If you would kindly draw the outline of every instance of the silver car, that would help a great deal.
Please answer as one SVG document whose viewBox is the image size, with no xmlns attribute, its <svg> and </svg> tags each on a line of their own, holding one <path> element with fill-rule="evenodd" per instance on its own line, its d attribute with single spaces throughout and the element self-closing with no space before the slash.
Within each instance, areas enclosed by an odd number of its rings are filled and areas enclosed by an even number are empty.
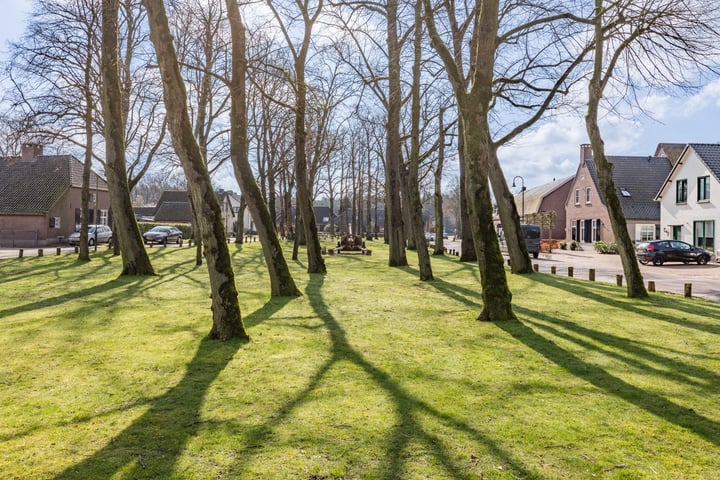
<svg viewBox="0 0 720 480">
<path fill-rule="evenodd" d="M 112 243 L 112 231 L 108 225 L 90 225 L 88 228 L 88 245 L 93 247 L 96 243 Z M 79 245 L 80 241 L 80 232 L 78 231 L 70 234 L 68 238 L 68 243 L 71 245 Z"/>
</svg>

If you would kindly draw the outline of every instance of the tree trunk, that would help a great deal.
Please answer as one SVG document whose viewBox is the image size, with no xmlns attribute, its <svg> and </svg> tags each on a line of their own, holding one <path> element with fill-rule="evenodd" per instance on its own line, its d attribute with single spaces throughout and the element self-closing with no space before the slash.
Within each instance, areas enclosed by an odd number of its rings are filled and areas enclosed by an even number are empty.
<svg viewBox="0 0 720 480">
<path fill-rule="evenodd" d="M 236 177 L 246 199 L 259 236 L 270 277 L 272 296 L 300 296 L 301 294 L 295 283 L 285 259 L 277 234 L 272 217 L 263 199 L 261 190 L 255 180 L 248 156 L 246 85 L 246 38 L 245 27 L 235 0 L 226 0 L 228 15 L 232 36 L 231 125 L 231 157 Z"/>
<path fill-rule="evenodd" d="M 420 125 L 421 105 L 420 90 L 423 30 L 422 21 L 422 2 L 418 1 L 415 4 L 415 30 L 412 92 L 411 97 L 411 146 L 407 177 L 408 195 L 409 199 L 408 208 L 411 218 L 411 225 L 417 249 L 420 274 L 420 281 L 426 281 L 433 280 L 433 276 L 429 252 L 424 234 L 422 212 L 422 203 L 420 195 L 419 182 L 420 148 Z"/>
<path fill-rule="evenodd" d="M 493 145 L 490 152 L 490 180 L 496 201 L 510 260 L 512 273 L 519 274 L 529 274 L 533 273 L 532 265 L 524 238 L 524 234 L 520 226 L 520 221 L 513 195 L 509 189 L 500 166 L 496 150 Z"/>
<path fill-rule="evenodd" d="M 460 226 L 461 248 L 460 262 L 476 262 L 478 259 L 473 238 L 472 227 L 470 221 L 470 209 L 468 197 L 466 165 L 465 130 L 464 123 L 460 115 L 458 121 L 458 146 L 460 194 L 460 216 L 461 222 Z"/>
<path fill-rule="evenodd" d="M 445 147 L 444 107 L 439 111 L 439 143 L 438 160 L 434 175 L 434 199 L 435 221 L 435 247 L 432 255 L 444 255 L 445 251 L 444 246 L 444 220 L 442 190 L 442 177 L 444 165 Z"/>
<path fill-rule="evenodd" d="M 114 215 L 113 234 L 120 246 L 123 265 L 121 275 L 154 275 L 155 273 L 148 256 L 135 218 L 130 195 L 126 170 L 125 145 L 121 91 L 119 75 L 117 50 L 118 44 L 118 0 L 103 0 L 102 51 L 102 62 L 101 62 L 103 98 L 103 113 L 105 125 L 106 159 L 106 173 L 111 200 L 111 208 Z"/>
<path fill-rule="evenodd" d="M 400 133 L 400 113 L 402 98 L 400 75 L 400 48 L 398 34 L 398 0 L 387 0 L 387 35 L 388 57 L 388 109 L 386 147 L 386 209 L 385 236 L 389 246 L 389 267 L 408 266 L 406 254 L 401 199 L 401 171 L 402 165 L 400 149 L 401 144 Z"/>
<path fill-rule="evenodd" d="M 173 43 L 163 2 L 159 0 L 144 0 L 150 27 L 151 39 L 154 45 L 163 80 L 163 88 L 169 128 L 175 150 L 183 166 L 199 223 L 199 237 L 202 241 L 210 280 L 213 322 L 209 336 L 216 339 L 249 338 L 242 322 L 233 270 L 225 235 L 220 206 L 212 186 L 208 170 L 194 135 L 187 108 L 186 93 Z"/>
<path fill-rule="evenodd" d="M 598 111 L 604 88 L 603 73 L 604 50 L 602 16 L 603 0 L 595 0 L 596 13 L 595 22 L 595 50 L 593 74 L 588 87 L 589 94 L 586 118 L 586 126 L 592 149 L 597 172 L 599 185 L 610 219 L 612 228 L 618 248 L 627 282 L 627 292 L 629 298 L 642 298 L 648 295 L 634 250 L 634 246 L 627 229 L 627 224 L 615 187 L 613 177 L 613 166 L 607 159 L 605 155 L 604 144 L 598 122 Z M 613 73 L 609 70 L 608 77 Z"/>
</svg>

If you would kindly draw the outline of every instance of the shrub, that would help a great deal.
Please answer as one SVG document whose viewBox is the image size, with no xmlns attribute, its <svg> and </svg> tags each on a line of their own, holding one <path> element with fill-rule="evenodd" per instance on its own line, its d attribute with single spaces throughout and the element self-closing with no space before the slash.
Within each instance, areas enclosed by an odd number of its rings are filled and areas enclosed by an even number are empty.
<svg viewBox="0 0 720 480">
<path fill-rule="evenodd" d="M 563 241 L 559 243 L 559 248 L 562 250 L 567 250 L 568 246 L 567 242 Z"/>
<path fill-rule="evenodd" d="M 573 251 L 578 250 L 578 243 L 576 241 L 572 241 L 570 244 L 570 250 Z"/>
<path fill-rule="evenodd" d="M 598 252 L 602 254 L 618 254 L 618 249 L 617 244 L 613 242 L 598 241 L 593 243 L 593 248 Z"/>
</svg>

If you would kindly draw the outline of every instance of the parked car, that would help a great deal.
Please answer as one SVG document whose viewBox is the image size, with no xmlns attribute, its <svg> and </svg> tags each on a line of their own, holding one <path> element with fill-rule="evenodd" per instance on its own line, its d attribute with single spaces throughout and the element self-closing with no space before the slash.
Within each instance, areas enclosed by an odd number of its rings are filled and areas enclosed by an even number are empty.
<svg viewBox="0 0 720 480">
<path fill-rule="evenodd" d="M 531 254 L 534 258 L 538 258 L 541 248 L 541 229 L 539 225 L 531 224 L 521 224 L 521 228 L 523 233 L 527 249 L 529 254 Z"/>
<path fill-rule="evenodd" d="M 110 227 L 106 225 L 88 225 L 88 245 L 93 247 L 96 243 L 112 243 L 112 231 Z M 77 231 L 70 234 L 68 238 L 68 243 L 71 245 L 80 245 L 80 232 Z"/>
<path fill-rule="evenodd" d="M 156 226 L 142 235 L 145 244 L 159 244 L 166 245 L 169 243 L 176 243 L 181 246 L 183 241 L 182 231 L 176 227 L 168 226 Z"/>
<path fill-rule="evenodd" d="M 712 254 L 703 248 L 697 247 L 685 242 L 676 240 L 656 240 L 638 244 L 636 248 L 636 254 L 639 261 L 643 264 L 653 263 L 653 265 L 659 266 L 666 262 L 673 261 L 682 262 L 686 264 L 693 262 L 703 265 L 707 263 L 711 258 Z"/>
</svg>

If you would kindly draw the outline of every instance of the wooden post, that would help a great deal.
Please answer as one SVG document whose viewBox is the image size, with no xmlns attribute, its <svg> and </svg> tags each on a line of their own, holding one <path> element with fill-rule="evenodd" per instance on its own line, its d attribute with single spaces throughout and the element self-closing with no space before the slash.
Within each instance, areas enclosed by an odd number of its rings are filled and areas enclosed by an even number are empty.
<svg viewBox="0 0 720 480">
<path fill-rule="evenodd" d="M 655 281 L 650 280 L 652 281 L 648 281 L 648 290 L 651 292 L 656 292 Z"/>
<path fill-rule="evenodd" d="M 507 265 L 510 266 L 511 266 L 511 261 L 508 257 L 507 261 Z"/>
<path fill-rule="evenodd" d="M 556 274 L 557 268 L 555 265 L 552 265 L 551 268 L 551 274 Z"/>
<path fill-rule="evenodd" d="M 56 255 L 59 256 L 61 255 L 61 247 L 57 247 L 56 250 Z"/>
<path fill-rule="evenodd" d="M 568 266 L 568 277 L 573 277 L 574 275 L 574 267 L 572 266 Z"/>
<path fill-rule="evenodd" d="M 684 296 L 687 298 L 691 298 L 692 296 L 692 284 L 690 283 L 685 283 L 684 286 Z"/>
<path fill-rule="evenodd" d="M 43 256 L 43 249 L 38 249 L 38 256 L 41 257 Z"/>
<path fill-rule="evenodd" d="M 591 268 L 590 270 L 589 268 L 589 280 L 591 281 L 595 281 L 595 269 Z"/>
<path fill-rule="evenodd" d="M 621 287 L 623 282 L 623 275 L 621 274 L 617 274 L 616 276 L 616 280 L 617 286 Z"/>
<path fill-rule="evenodd" d="M 535 272 L 539 272 L 539 264 L 535 263 L 534 265 L 533 263 L 533 269 Z"/>
<path fill-rule="evenodd" d="M 18 252 L 19 258 L 23 258 L 24 253 L 24 249 L 20 248 Z"/>
<path fill-rule="evenodd" d="M 77 254 L 79 253 L 79 246 L 75 246 L 74 249 L 74 253 Z"/>
</svg>

